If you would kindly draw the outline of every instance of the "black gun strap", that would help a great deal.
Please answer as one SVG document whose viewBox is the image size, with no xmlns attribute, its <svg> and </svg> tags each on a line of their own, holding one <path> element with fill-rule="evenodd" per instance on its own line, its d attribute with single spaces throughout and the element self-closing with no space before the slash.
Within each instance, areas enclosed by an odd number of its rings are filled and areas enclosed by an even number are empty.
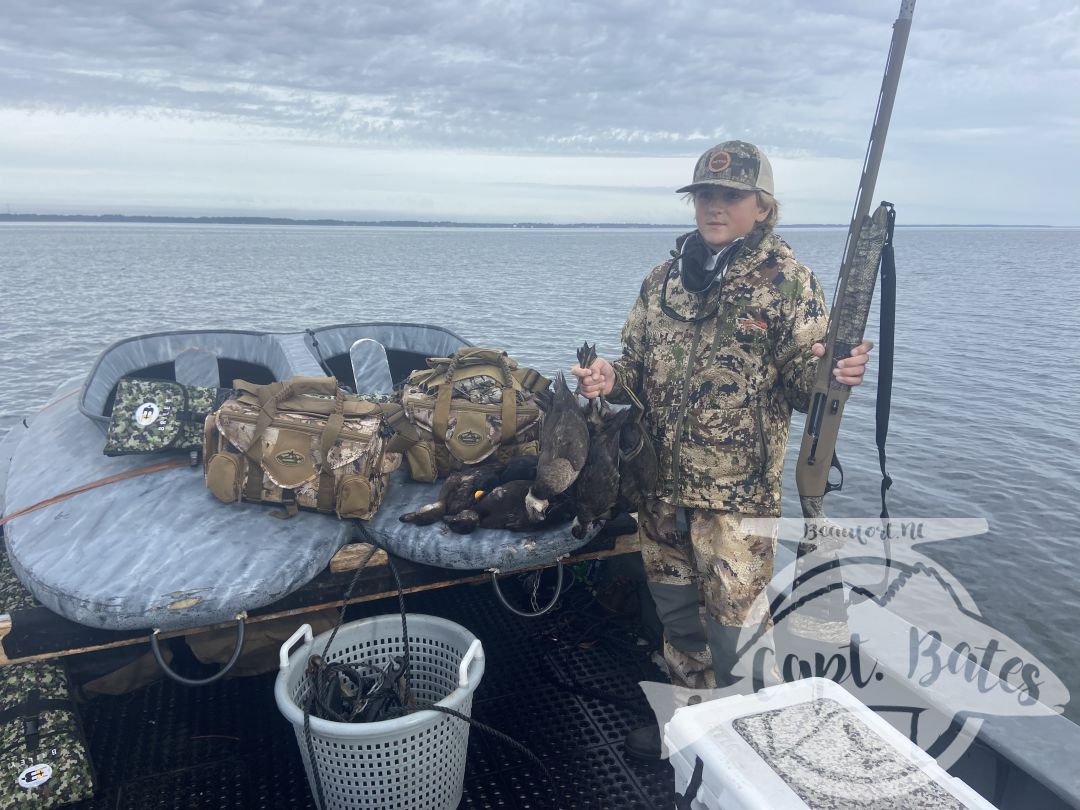
<svg viewBox="0 0 1080 810">
<path fill-rule="evenodd" d="M 881 519 L 889 519 L 886 501 L 886 493 L 893 483 L 886 471 L 886 456 L 885 447 L 889 424 L 893 375 L 896 290 L 895 259 L 893 245 L 893 236 L 895 221 L 895 208 L 890 204 L 884 202 L 889 208 L 887 230 L 880 263 L 881 285 L 879 336 L 879 367 L 876 408 L 876 440 L 882 477 L 881 490 Z"/>
</svg>

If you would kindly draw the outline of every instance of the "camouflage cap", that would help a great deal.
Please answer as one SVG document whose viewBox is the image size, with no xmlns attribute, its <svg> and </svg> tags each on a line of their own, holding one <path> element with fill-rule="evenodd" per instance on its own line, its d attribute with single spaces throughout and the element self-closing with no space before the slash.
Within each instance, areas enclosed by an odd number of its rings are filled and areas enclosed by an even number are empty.
<svg viewBox="0 0 1080 810">
<path fill-rule="evenodd" d="M 715 185 L 750 191 L 763 191 L 773 196 L 774 192 L 772 168 L 766 156 L 755 146 L 746 142 L 735 140 L 721 143 L 707 150 L 698 160 L 694 170 L 692 183 L 677 189 L 677 193 L 692 192 L 702 187 Z"/>
</svg>

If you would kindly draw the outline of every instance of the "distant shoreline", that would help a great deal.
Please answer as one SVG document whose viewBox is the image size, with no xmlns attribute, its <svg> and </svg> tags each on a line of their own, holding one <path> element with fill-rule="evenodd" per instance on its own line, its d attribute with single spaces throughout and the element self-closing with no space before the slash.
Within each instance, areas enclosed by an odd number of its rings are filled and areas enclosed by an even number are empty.
<svg viewBox="0 0 1080 810">
<path fill-rule="evenodd" d="M 627 223 L 564 223 L 520 222 L 514 223 L 396 220 L 360 221 L 322 218 L 318 219 L 301 219 L 278 217 L 229 216 L 206 216 L 194 217 L 108 214 L 98 215 L 18 214 L 0 214 L 0 222 L 64 222 L 227 225 L 279 225 L 302 226 L 426 228 L 550 229 L 656 229 L 675 230 L 688 228 L 687 223 L 673 224 Z M 946 228 L 1054 228 L 1068 226 L 974 224 L 904 224 L 897 227 Z M 846 223 L 823 224 L 817 223 L 782 223 L 780 228 L 846 228 Z"/>
</svg>

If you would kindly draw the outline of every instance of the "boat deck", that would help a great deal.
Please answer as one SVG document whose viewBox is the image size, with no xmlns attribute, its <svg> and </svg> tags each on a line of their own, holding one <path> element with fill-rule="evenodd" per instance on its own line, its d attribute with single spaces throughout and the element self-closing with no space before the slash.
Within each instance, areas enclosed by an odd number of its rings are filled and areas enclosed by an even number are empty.
<svg viewBox="0 0 1080 810">
<path fill-rule="evenodd" d="M 486 672 L 475 696 L 473 717 L 517 739 L 545 762 L 554 783 L 550 787 L 542 772 L 520 754 L 476 729 L 471 730 L 462 808 L 551 808 L 553 789 L 562 808 L 650 808 L 671 806 L 674 779 L 666 762 L 653 765 L 626 758 L 621 741 L 629 729 L 653 720 L 637 681 L 662 678 L 649 659 L 649 646 L 637 643 L 636 624 L 601 608 L 578 581 L 552 613 L 537 619 L 518 618 L 499 605 L 489 585 L 468 584 L 406 596 L 408 611 L 441 615 L 468 628 L 485 644 Z M 314 808 L 292 727 L 279 712 L 273 698 L 274 673 L 246 678 L 232 678 L 194 690 L 166 680 L 119 697 L 99 697 L 81 707 L 85 730 L 99 785 L 94 799 L 69 806 L 82 810 L 180 808 Z M 348 619 L 398 611 L 396 598 L 350 606 Z M 507 583 L 508 599 L 516 589 Z"/>
</svg>

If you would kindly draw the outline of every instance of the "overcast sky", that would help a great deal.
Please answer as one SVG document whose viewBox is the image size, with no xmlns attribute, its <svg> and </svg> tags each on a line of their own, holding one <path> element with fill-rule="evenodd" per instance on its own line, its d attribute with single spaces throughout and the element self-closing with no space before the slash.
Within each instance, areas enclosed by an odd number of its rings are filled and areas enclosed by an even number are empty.
<svg viewBox="0 0 1080 810">
<path fill-rule="evenodd" d="M 688 181 L 697 155 L 718 141 L 737 137 L 759 144 L 772 159 L 785 222 L 848 222 L 899 0 L 764 0 L 753 2 L 401 0 L 260 2 L 256 0 L 4 0 L 0 5 L 0 212 L 227 214 L 422 220 L 683 223 L 691 214 L 672 190 Z M 1080 9 L 1075 0 L 919 0 L 876 195 L 896 202 L 902 222 L 1080 225 Z"/>
</svg>

